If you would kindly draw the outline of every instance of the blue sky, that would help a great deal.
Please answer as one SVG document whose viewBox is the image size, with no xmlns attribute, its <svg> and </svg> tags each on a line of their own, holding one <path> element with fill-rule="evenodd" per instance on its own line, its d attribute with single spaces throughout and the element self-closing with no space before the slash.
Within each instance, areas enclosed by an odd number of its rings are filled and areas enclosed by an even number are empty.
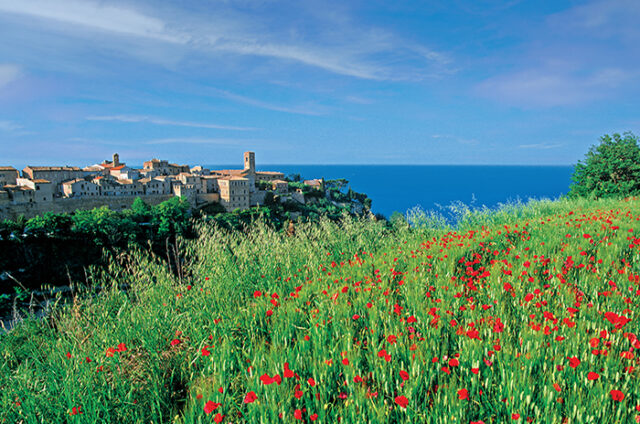
<svg viewBox="0 0 640 424">
<path fill-rule="evenodd" d="M 83 165 L 99 162 L 117 151 L 123 160 L 136 165 L 153 156 L 191 164 L 241 163 L 242 151 L 255 150 L 258 164 L 296 163 L 305 164 L 571 164 L 582 158 L 590 145 L 605 133 L 631 131 L 640 135 L 640 0 L 579 1 L 415 0 L 341 0 L 186 0 L 180 1 L 0 0 L 0 165 L 53 164 Z"/>
</svg>

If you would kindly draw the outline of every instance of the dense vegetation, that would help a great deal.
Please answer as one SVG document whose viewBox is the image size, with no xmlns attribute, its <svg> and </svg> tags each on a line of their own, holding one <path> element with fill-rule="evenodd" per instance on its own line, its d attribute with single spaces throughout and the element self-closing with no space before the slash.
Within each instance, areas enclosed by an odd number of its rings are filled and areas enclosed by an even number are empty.
<svg viewBox="0 0 640 424">
<path fill-rule="evenodd" d="M 628 132 L 621 135 L 616 133 L 612 136 L 604 135 L 598 144 L 592 146 L 583 160 L 576 165 L 573 176 L 573 182 L 569 195 L 573 197 L 589 197 L 596 198 L 640 195 L 640 150 L 639 139 L 633 134 Z"/>
<path fill-rule="evenodd" d="M 345 211 L 362 214 L 367 212 L 372 203 L 365 195 L 348 190 L 346 180 L 331 180 L 326 182 L 328 195 L 323 191 L 313 189 L 299 182 L 290 182 L 290 190 L 300 189 L 308 200 L 305 205 L 292 200 L 281 202 L 270 192 L 265 206 L 226 213 L 220 204 L 212 204 L 201 210 L 192 211 L 187 200 L 176 197 L 152 207 L 139 198 L 135 200 L 130 210 L 112 211 L 107 206 L 84 211 L 80 210 L 72 214 L 50 212 L 27 220 L 23 219 L 0 221 L 0 252 L 8 252 L 0 255 L 0 274 L 5 271 L 21 283 L 23 287 L 16 285 L 16 281 L 6 276 L 4 282 L 0 280 L 0 317 L 3 316 L 2 298 L 10 299 L 9 293 L 16 291 L 23 296 L 28 295 L 23 289 L 38 289 L 42 286 L 66 284 L 85 279 L 87 267 L 91 265 L 105 265 L 105 253 L 115 255 L 132 247 L 150 247 L 159 256 L 166 257 L 168 246 L 174 244 L 176 236 L 188 238 L 196 237 L 193 224 L 203 219 L 213 221 L 224 229 L 245 231 L 258 217 L 273 228 L 281 229 L 287 226 L 288 220 L 300 221 L 317 220 L 321 215 L 337 221 Z M 362 205 L 360 212 L 354 209 L 354 205 Z M 271 188 L 271 183 L 264 183 L 264 188 Z M 4 302 L 5 310 L 12 302 Z"/>
<path fill-rule="evenodd" d="M 222 230 L 215 222 L 198 222 L 196 239 L 178 238 L 184 272 L 177 274 L 153 252 L 142 248 L 111 258 L 109 268 L 93 270 L 69 307 L 57 308 L 44 320 L 26 319 L 21 326 L 0 337 L 0 422 L 157 423 L 256 422 L 521 423 L 634 423 L 640 413 L 638 301 L 640 294 L 640 205 L 637 200 L 580 200 L 544 202 L 461 215 L 455 229 L 439 218 L 413 212 L 408 222 L 398 217 L 391 227 L 380 221 L 345 217 L 337 223 L 326 219 L 296 225 L 294 234 L 277 230 L 266 224 L 256 224 L 243 232 Z M 97 287 L 104 287 L 101 295 L 93 296 Z"/>
</svg>

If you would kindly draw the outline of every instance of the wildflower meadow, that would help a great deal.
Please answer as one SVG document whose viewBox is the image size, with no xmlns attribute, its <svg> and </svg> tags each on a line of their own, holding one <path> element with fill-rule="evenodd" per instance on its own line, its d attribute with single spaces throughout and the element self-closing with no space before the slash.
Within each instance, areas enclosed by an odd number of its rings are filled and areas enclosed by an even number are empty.
<svg viewBox="0 0 640 424">
<path fill-rule="evenodd" d="M 213 223 L 199 223 L 197 240 L 179 240 L 170 252 L 175 267 L 139 247 L 129 254 L 111 257 L 108 269 L 91 271 L 71 301 L 59 303 L 45 319 L 25 318 L 14 330 L 0 336 L 0 423 L 467 423 L 640 423 L 640 323 L 640 203 L 637 199 L 532 201 L 528 205 L 464 214 L 454 228 L 436 219 L 395 222 L 392 228 L 374 220 L 345 218 L 338 223 L 327 220 L 296 225 L 294 232 L 278 231 L 257 222 L 244 232 L 222 230 Z"/>
</svg>

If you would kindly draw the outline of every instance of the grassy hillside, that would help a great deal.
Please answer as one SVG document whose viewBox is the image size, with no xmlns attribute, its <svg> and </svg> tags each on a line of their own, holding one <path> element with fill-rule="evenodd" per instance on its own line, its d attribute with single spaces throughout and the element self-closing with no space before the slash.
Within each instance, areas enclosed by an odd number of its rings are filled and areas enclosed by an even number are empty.
<svg viewBox="0 0 640 424">
<path fill-rule="evenodd" d="M 463 216 L 457 229 L 443 228 L 442 222 L 422 216 L 420 228 L 410 228 L 399 221 L 390 229 L 378 222 L 348 219 L 339 224 L 324 221 L 296 226 L 293 237 L 258 224 L 249 234 L 229 233 L 203 223 L 197 240 L 183 241 L 177 250 L 185 260 L 178 278 L 163 263 L 144 251 L 114 259 L 109 271 L 89 277 L 93 285 L 107 287 L 99 296 L 88 290 L 43 321 L 28 321 L 0 339 L 0 422 L 138 423 L 279 422 L 505 423 L 631 423 L 640 415 L 639 351 L 640 253 L 640 201 L 544 202 Z"/>
</svg>

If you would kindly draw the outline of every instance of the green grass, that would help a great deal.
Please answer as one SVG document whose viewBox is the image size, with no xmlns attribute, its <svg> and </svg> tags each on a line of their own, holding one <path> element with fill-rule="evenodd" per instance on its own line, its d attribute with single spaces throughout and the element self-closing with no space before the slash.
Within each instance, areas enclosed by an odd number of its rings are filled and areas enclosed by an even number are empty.
<svg viewBox="0 0 640 424">
<path fill-rule="evenodd" d="M 640 201 L 562 201 L 503 206 L 499 211 L 461 211 L 455 230 L 433 215 L 411 216 L 414 227 L 346 218 L 341 223 L 321 222 L 296 225 L 294 237 L 257 223 L 248 234 L 222 231 L 210 224 L 201 224 L 199 239 L 180 242 L 177 250 L 184 261 L 182 278 L 175 277 L 161 260 L 142 250 L 114 259 L 108 269 L 91 274 L 91 283 L 106 288 L 96 297 L 88 288 L 45 320 L 27 320 L 10 333 L 0 336 L 0 422 L 49 423 L 207 423 L 224 414 L 224 422 L 296 422 L 297 409 L 305 422 L 334 423 L 372 422 L 409 423 L 527 422 L 528 417 L 539 423 L 635 423 L 640 399 L 638 348 L 631 335 L 640 333 L 637 316 L 640 293 Z M 280 375 L 281 383 L 265 385 L 259 377 Z M 222 404 L 209 414 L 204 411 L 207 400 Z M 612 389 L 624 393 L 623 401 L 613 400 Z M 243 402 L 248 392 L 256 393 L 256 402 Z M 581 364 L 572 369 L 568 357 L 577 357 Z M 587 380 L 589 371 L 599 373 L 598 380 Z M 465 388 L 469 399 L 458 399 Z"/>
</svg>

